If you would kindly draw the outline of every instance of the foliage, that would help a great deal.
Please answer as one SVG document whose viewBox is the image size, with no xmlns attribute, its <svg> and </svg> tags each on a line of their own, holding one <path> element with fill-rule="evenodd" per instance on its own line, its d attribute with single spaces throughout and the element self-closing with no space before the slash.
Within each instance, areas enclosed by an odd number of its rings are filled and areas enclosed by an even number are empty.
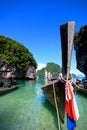
<svg viewBox="0 0 87 130">
<path fill-rule="evenodd" d="M 21 72 L 23 71 L 21 70 L 24 70 L 27 66 L 31 65 L 35 67 L 36 68 L 37 68 L 37 64 L 31 52 L 20 43 L 9 38 L 4 36 L 0 35 L 0 58 L 3 59 L 5 64 L 15 66 L 18 71 Z"/>
<path fill-rule="evenodd" d="M 50 62 L 48 63 L 47 63 L 46 67 L 42 68 L 42 69 L 37 71 L 37 75 L 42 78 L 46 77 L 45 76 L 45 70 L 48 70 L 46 71 L 51 72 L 53 77 L 58 77 L 60 72 L 61 72 L 61 67 L 57 64 Z"/>
<path fill-rule="evenodd" d="M 41 77 L 39 78 L 44 78 L 45 74 L 45 68 L 41 68 L 43 69 L 37 71 L 37 76 Z"/>
</svg>

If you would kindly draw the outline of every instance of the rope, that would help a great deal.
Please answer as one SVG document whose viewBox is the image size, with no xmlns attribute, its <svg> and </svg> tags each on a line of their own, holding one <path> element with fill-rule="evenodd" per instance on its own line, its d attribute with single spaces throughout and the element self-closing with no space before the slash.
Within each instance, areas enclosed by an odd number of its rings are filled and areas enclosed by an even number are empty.
<svg viewBox="0 0 87 130">
<path fill-rule="evenodd" d="M 54 95 L 55 103 L 57 114 L 58 127 L 58 130 L 60 130 L 60 124 L 59 117 L 59 113 L 57 103 L 56 95 L 55 91 L 54 80 L 53 83 L 53 91 Z"/>
</svg>

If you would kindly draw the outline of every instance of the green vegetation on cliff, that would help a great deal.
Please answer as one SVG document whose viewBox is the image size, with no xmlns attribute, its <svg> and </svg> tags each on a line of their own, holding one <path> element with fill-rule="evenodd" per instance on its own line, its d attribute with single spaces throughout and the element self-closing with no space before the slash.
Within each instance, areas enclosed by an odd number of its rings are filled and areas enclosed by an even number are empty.
<svg viewBox="0 0 87 130">
<path fill-rule="evenodd" d="M 46 71 L 51 72 L 53 78 L 54 77 L 58 77 L 60 72 L 61 72 L 61 67 L 57 64 L 50 62 L 48 63 L 47 63 L 46 67 L 42 68 L 42 69 L 37 71 L 37 75 L 42 78 L 46 77 L 45 76 L 45 70 L 48 70 Z"/>
<path fill-rule="evenodd" d="M 20 72 L 22 72 L 27 67 L 31 65 L 35 67 L 36 68 L 37 68 L 37 64 L 31 52 L 20 43 L 7 37 L 0 35 L 0 58 L 3 62 L 3 63 L 11 66 L 11 65 L 16 67 L 16 69 Z"/>
</svg>

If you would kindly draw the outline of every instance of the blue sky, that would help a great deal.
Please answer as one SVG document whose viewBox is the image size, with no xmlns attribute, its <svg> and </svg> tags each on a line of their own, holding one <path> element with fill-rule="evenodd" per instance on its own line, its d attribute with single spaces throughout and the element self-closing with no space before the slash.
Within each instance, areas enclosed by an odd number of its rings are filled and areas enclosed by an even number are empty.
<svg viewBox="0 0 87 130">
<path fill-rule="evenodd" d="M 69 21 L 74 21 L 76 22 L 75 31 L 79 31 L 80 27 L 87 24 L 87 2 L 83 0 L 1 0 L 0 3 L 0 34 L 13 39 L 23 44 L 23 45 L 29 49 L 29 50 L 33 55 L 37 62 L 40 66 L 45 64 L 48 62 L 54 62 L 60 65 L 62 64 L 61 61 L 61 50 L 60 31 L 60 25 L 61 25 Z M 76 67 L 76 61 L 74 51 L 73 53 L 71 67 L 71 71 L 78 72 L 76 73 L 81 73 L 75 69 Z"/>
</svg>

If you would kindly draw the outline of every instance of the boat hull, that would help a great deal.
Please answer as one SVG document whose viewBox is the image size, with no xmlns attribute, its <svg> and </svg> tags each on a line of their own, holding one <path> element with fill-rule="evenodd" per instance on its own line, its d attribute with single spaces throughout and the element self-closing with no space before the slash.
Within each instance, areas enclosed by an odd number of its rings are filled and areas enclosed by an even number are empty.
<svg viewBox="0 0 87 130">
<path fill-rule="evenodd" d="M 17 89 L 19 87 L 15 85 L 14 85 L 9 88 L 3 88 L 5 87 L 0 88 L 0 95 L 11 92 L 12 91 Z"/>
<path fill-rule="evenodd" d="M 58 80 L 56 81 L 55 81 L 46 85 L 41 88 L 46 96 L 46 97 L 51 104 L 55 107 L 55 98 L 56 98 L 58 110 L 59 112 L 59 116 L 62 122 L 63 123 L 64 123 L 65 111 L 65 89 L 64 85 L 65 87 L 65 83 L 64 83 L 59 80 Z M 54 93 L 53 86 L 54 85 L 56 96 L 57 97 L 54 97 Z"/>
<path fill-rule="evenodd" d="M 87 96 L 87 88 L 82 87 L 84 86 L 81 87 L 75 83 L 72 83 L 72 85 L 75 91 L 77 91 L 79 93 L 86 94 Z"/>
<path fill-rule="evenodd" d="M 79 87 L 78 93 L 79 92 L 87 95 L 87 89 L 81 88 Z"/>
</svg>

